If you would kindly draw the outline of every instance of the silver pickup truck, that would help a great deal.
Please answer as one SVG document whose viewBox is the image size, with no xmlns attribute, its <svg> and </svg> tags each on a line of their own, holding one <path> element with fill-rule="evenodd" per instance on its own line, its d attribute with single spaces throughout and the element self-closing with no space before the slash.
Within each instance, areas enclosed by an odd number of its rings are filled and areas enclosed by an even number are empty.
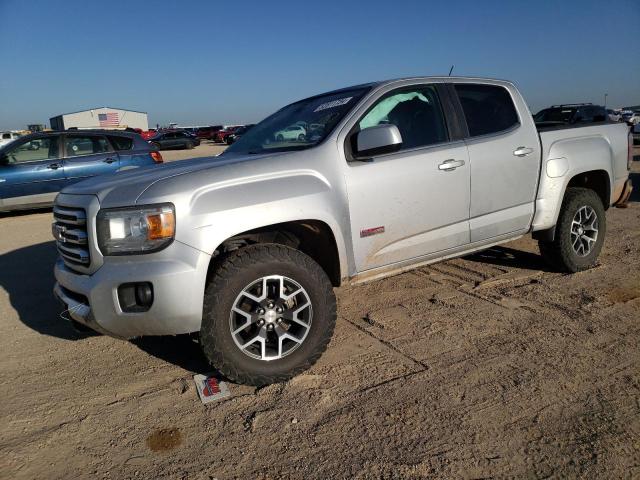
<svg viewBox="0 0 640 480">
<path fill-rule="evenodd" d="M 558 270 L 574 272 L 594 266 L 605 239 L 606 209 L 629 198 L 630 136 L 626 125 L 605 123 L 539 132 L 520 93 L 511 82 L 472 78 L 428 77 L 394 80 L 351 87 L 308 98 L 286 106 L 251 129 L 219 157 L 190 160 L 88 180 L 66 188 L 56 199 L 52 229 L 60 256 L 55 266 L 55 294 L 64 304 L 67 318 L 99 332 L 126 339 L 146 335 L 170 335 L 197 332 L 204 352 L 211 364 L 233 381 L 257 385 L 283 381 L 313 365 L 328 345 L 336 320 L 336 302 L 333 289 L 342 283 L 367 281 L 507 242 L 531 232 L 539 241 L 541 253 Z"/>
</svg>

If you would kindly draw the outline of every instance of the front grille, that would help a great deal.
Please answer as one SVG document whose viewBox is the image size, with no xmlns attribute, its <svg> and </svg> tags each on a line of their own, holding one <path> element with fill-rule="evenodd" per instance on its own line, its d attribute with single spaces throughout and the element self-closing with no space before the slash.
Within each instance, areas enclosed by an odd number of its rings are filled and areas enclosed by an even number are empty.
<svg viewBox="0 0 640 480">
<path fill-rule="evenodd" d="M 53 234 L 56 240 L 56 246 L 65 263 L 72 268 L 79 265 L 87 267 L 90 265 L 90 254 L 88 242 L 87 223 L 87 218 L 85 209 L 55 206 L 53 210 L 54 222 L 52 226 Z"/>
</svg>

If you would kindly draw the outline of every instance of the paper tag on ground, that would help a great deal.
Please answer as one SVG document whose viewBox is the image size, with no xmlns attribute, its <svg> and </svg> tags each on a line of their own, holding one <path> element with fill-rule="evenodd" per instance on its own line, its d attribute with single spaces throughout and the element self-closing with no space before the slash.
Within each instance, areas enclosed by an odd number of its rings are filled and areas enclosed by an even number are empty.
<svg viewBox="0 0 640 480">
<path fill-rule="evenodd" d="M 214 376 L 209 376 L 197 374 L 193 378 L 200 398 L 202 403 L 205 404 L 223 399 L 232 396 L 227 383 L 219 380 Z"/>
</svg>

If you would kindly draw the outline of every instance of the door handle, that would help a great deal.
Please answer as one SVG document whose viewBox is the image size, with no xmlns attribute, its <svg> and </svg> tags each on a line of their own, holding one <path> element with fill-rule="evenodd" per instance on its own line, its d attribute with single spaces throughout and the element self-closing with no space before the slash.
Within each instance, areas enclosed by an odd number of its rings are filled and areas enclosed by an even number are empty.
<svg viewBox="0 0 640 480">
<path fill-rule="evenodd" d="M 450 171 L 454 170 L 459 167 L 463 166 L 466 162 L 463 160 L 447 159 L 449 160 L 446 160 L 442 163 L 438 165 L 438 169 L 442 171 Z"/>
<path fill-rule="evenodd" d="M 109 164 L 116 162 L 114 161 L 116 160 L 112 158 L 108 158 L 103 161 L 103 162 Z"/>
<path fill-rule="evenodd" d="M 56 170 L 62 166 L 58 163 L 52 163 L 47 166 L 48 169 Z"/>
<path fill-rule="evenodd" d="M 513 152 L 513 155 L 520 157 L 523 157 L 528 155 L 532 153 L 534 149 L 528 147 L 520 146 Z"/>
</svg>

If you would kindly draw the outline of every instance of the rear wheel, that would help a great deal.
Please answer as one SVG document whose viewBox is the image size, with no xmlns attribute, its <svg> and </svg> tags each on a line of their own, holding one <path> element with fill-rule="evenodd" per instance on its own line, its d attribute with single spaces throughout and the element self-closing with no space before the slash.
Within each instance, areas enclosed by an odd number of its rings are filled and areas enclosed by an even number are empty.
<svg viewBox="0 0 640 480">
<path fill-rule="evenodd" d="M 276 141 L 282 142 L 284 139 L 283 135 L 281 134 L 280 134 L 276 136 Z"/>
<path fill-rule="evenodd" d="M 193 149 L 194 147 L 194 146 L 193 142 L 187 142 L 186 145 L 186 149 Z"/>
<path fill-rule="evenodd" d="M 206 289 L 200 338 L 203 351 L 210 362 L 232 381 L 259 386 L 284 381 L 305 370 L 315 363 L 326 348 L 334 330 L 336 318 L 336 300 L 331 284 L 326 274 L 315 261 L 300 251 L 284 246 L 272 244 L 261 244 L 240 249 L 226 258 L 218 268 Z"/>
<path fill-rule="evenodd" d="M 542 256 L 553 267 L 563 271 L 575 272 L 594 267 L 603 245 L 606 229 L 606 219 L 604 207 L 600 198 L 593 190 L 582 188 L 569 188 L 566 192 L 556 226 L 555 237 L 553 241 L 540 241 L 539 245 Z"/>
</svg>

